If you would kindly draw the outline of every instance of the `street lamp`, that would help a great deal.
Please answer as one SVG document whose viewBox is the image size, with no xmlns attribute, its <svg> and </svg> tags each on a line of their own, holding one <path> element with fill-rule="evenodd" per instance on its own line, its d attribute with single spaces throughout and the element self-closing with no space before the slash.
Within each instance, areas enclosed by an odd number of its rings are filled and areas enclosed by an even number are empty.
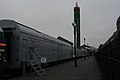
<svg viewBox="0 0 120 80">
<path fill-rule="evenodd" d="M 77 34 L 76 36 L 77 32 L 77 27 L 76 23 L 72 23 L 72 25 L 74 28 L 74 66 L 77 67 L 77 63 L 76 50 L 76 45 L 77 43 L 76 38 Z"/>
</svg>

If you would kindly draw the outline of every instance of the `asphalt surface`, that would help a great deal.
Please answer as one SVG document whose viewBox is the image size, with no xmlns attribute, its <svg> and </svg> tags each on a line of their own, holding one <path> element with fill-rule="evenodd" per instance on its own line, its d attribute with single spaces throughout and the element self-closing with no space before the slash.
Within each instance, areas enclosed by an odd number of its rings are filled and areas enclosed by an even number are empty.
<svg viewBox="0 0 120 80">
<path fill-rule="evenodd" d="M 42 76 L 37 76 L 35 73 L 27 74 L 24 76 L 18 77 L 10 80 L 103 80 L 102 76 L 99 69 L 98 64 L 97 64 L 95 59 L 93 58 L 95 57 L 89 57 L 91 58 L 87 58 L 85 61 L 84 58 L 79 59 L 77 60 L 78 64 L 78 66 L 76 67 L 74 67 L 74 61 L 72 61 L 64 63 L 51 67 L 47 68 L 46 71 L 47 74 Z"/>
</svg>

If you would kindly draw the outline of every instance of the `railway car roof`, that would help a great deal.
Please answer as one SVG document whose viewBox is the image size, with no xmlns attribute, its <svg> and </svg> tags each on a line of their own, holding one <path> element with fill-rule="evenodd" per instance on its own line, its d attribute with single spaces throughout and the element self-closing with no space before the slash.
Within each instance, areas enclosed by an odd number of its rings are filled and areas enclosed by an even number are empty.
<svg viewBox="0 0 120 80">
<path fill-rule="evenodd" d="M 63 41 L 58 40 L 58 39 L 48 35 L 36 30 L 37 29 L 34 29 L 19 23 L 13 20 L 0 20 L 0 27 L 3 26 L 5 27 L 3 28 L 12 28 L 17 27 L 21 30 L 19 31 L 26 34 L 29 34 L 37 37 L 41 37 L 45 39 L 46 40 L 50 41 L 51 42 L 58 43 L 66 45 L 71 45 L 67 43 L 66 43 Z"/>
</svg>

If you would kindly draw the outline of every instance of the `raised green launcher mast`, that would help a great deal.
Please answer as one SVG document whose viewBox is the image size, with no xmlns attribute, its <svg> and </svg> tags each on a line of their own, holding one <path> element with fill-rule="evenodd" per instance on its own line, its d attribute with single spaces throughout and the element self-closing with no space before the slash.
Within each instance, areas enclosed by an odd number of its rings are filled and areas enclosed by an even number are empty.
<svg viewBox="0 0 120 80">
<path fill-rule="evenodd" d="M 77 27 L 77 48 L 80 48 L 80 43 L 81 45 L 80 40 L 80 7 L 79 7 L 77 2 L 76 1 L 76 6 L 74 8 L 74 21 Z"/>
</svg>

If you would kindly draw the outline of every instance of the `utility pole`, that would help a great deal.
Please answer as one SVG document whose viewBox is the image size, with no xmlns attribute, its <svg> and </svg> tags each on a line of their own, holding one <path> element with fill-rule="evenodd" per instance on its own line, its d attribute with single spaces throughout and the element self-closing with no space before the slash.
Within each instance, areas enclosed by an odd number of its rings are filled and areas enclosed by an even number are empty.
<svg viewBox="0 0 120 80">
<path fill-rule="evenodd" d="M 86 60 L 86 54 L 85 49 L 86 51 L 85 47 L 86 43 L 86 38 L 84 38 L 84 48 L 83 46 L 84 50 L 84 60 Z"/>
<path fill-rule="evenodd" d="M 84 38 L 84 46 L 86 43 L 86 38 Z"/>
</svg>

